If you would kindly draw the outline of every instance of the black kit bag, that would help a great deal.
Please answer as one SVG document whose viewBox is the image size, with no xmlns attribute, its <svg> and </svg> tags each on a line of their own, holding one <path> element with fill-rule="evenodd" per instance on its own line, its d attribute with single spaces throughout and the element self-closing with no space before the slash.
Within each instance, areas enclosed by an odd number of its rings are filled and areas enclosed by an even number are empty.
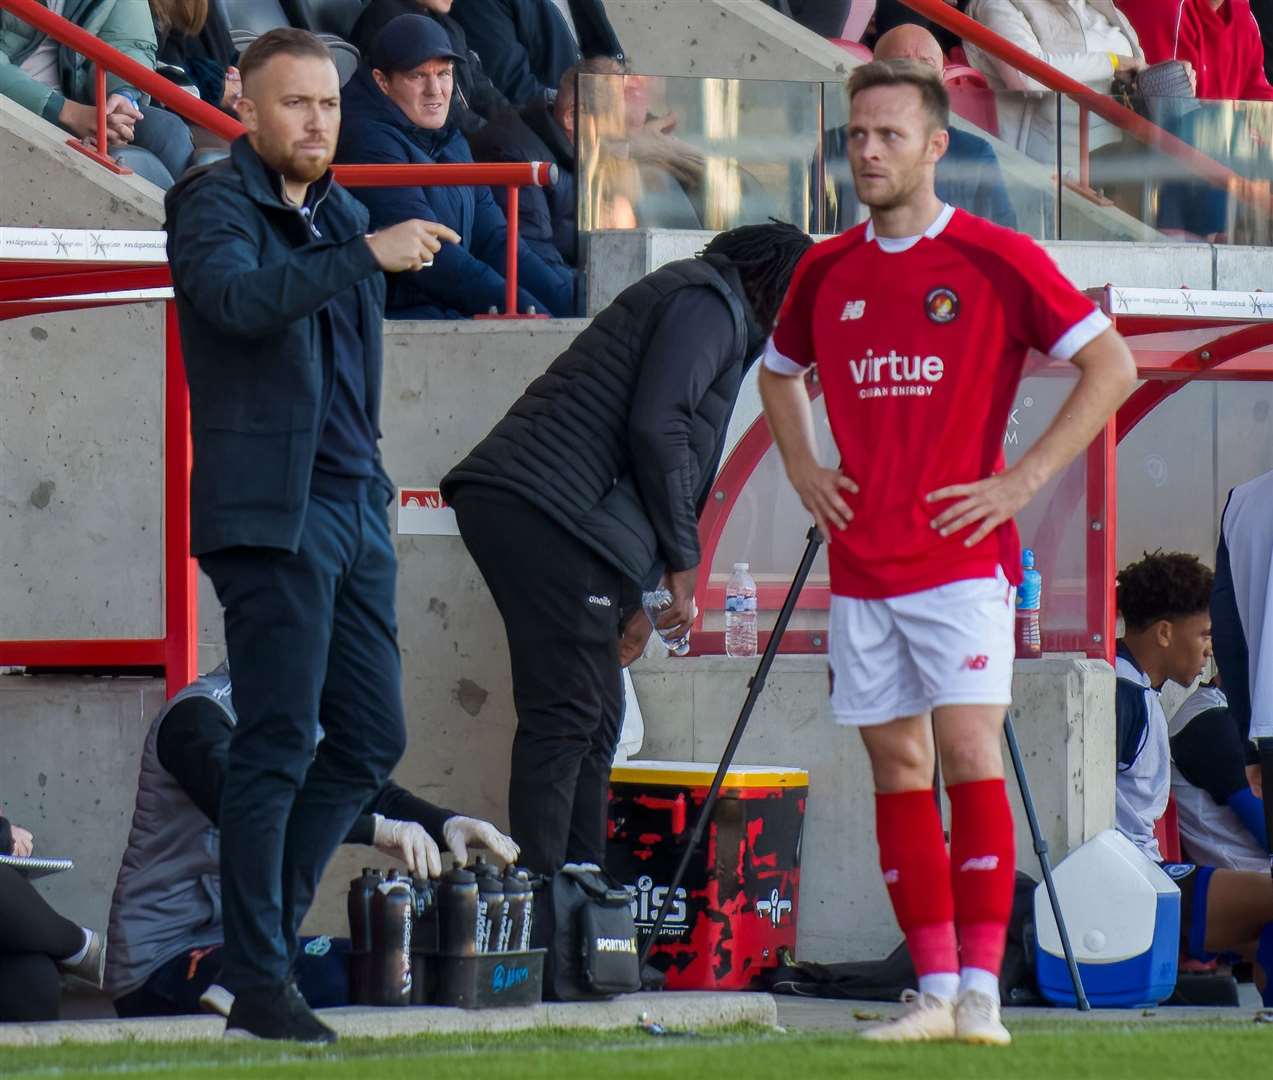
<svg viewBox="0 0 1273 1080">
<path fill-rule="evenodd" d="M 546 948 L 544 995 L 547 1000 L 570 1001 L 604 999 L 641 990 L 638 937 L 631 908 L 633 893 L 594 864 L 567 864 L 556 874 L 535 884 L 534 917 L 534 946 Z"/>
</svg>

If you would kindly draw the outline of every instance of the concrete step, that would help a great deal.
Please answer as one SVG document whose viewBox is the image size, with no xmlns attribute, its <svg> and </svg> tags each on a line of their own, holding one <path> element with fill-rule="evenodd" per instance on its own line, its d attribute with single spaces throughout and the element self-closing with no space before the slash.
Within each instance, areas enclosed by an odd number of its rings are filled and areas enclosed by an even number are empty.
<svg viewBox="0 0 1273 1080">
<path fill-rule="evenodd" d="M 670 1029 L 701 1029 L 745 1023 L 776 1026 L 778 1013 L 773 996 L 760 993 L 667 992 L 628 995 L 604 1002 L 543 1004 L 521 1008 L 478 1010 L 434 1007 L 376 1008 L 358 1006 L 318 1011 L 323 1020 L 345 1037 L 390 1038 L 425 1034 L 490 1033 L 552 1028 L 557 1029 L 616 1030 L 635 1027 L 646 1019 Z M 0 1024 L 0 1046 L 34 1046 L 66 1043 L 161 1042 L 209 1041 L 222 1039 L 225 1021 L 212 1015 L 121 1020 L 117 1019 L 75 1020 L 25 1024 Z"/>
</svg>

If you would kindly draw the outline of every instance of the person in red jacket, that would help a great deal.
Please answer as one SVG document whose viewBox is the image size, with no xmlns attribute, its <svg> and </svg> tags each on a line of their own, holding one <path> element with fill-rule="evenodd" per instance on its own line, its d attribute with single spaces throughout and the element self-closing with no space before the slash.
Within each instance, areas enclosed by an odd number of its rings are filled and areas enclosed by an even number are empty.
<svg viewBox="0 0 1273 1080">
<path fill-rule="evenodd" d="M 1134 26 L 1147 59 L 1151 64 L 1173 59 L 1188 61 L 1197 73 L 1197 96 L 1202 99 L 1221 100 L 1273 100 L 1273 87 L 1266 76 L 1264 49 L 1259 27 L 1253 15 L 1250 0 L 1117 0 L 1119 7 Z"/>
</svg>

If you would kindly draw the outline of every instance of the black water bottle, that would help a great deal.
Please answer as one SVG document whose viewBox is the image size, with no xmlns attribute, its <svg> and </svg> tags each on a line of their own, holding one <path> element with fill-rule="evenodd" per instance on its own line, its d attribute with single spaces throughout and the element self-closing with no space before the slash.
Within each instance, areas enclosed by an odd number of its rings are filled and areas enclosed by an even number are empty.
<svg viewBox="0 0 1273 1080">
<path fill-rule="evenodd" d="M 350 967 L 350 1001 L 354 1004 L 365 1004 L 368 999 L 369 971 L 372 934 L 372 899 L 381 877 L 380 872 L 364 868 L 360 877 L 350 882 L 347 904 L 351 944 Z"/>
<path fill-rule="evenodd" d="M 472 956 L 478 953 L 478 933 L 479 917 L 484 916 L 479 896 L 479 889 L 476 874 L 457 866 L 446 873 L 439 883 L 436 896 L 439 939 L 439 951 L 442 955 L 459 956 Z"/>
<path fill-rule="evenodd" d="M 410 883 L 406 878 L 399 878 L 396 870 L 390 870 L 386 879 L 379 883 L 372 900 L 372 943 L 368 1002 L 378 1006 L 404 1006 L 410 1003 L 412 984 L 411 943 L 413 901 Z"/>
<path fill-rule="evenodd" d="M 501 951 L 523 952 L 529 950 L 533 909 L 533 892 L 528 873 L 518 870 L 511 865 L 507 868 L 503 881 L 504 894 L 506 903 L 505 920 L 506 931 L 501 944 Z"/>
<path fill-rule="evenodd" d="M 413 902 L 412 915 L 413 923 L 411 953 L 412 975 L 411 1005 L 425 1005 L 430 999 L 430 969 L 429 956 L 438 952 L 438 938 L 437 915 L 434 887 L 429 880 L 414 876 L 411 881 Z"/>
<path fill-rule="evenodd" d="M 473 871 L 477 876 L 477 894 L 486 909 L 485 919 L 480 922 L 477 932 L 477 952 L 482 953 L 501 953 L 499 943 L 504 933 L 505 913 L 509 907 L 504 897 L 504 880 L 497 867 L 477 856 Z"/>
</svg>

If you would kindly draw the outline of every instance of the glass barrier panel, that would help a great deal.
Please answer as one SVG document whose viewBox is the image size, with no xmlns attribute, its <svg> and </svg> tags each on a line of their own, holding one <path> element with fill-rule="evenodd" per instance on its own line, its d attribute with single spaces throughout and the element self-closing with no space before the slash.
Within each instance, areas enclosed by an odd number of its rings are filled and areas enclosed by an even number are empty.
<svg viewBox="0 0 1273 1080">
<path fill-rule="evenodd" d="M 1204 101 L 1181 98 L 1132 99 L 1137 112 L 1193 149 L 1231 172 L 1235 180 L 1226 187 L 1202 177 L 1188 158 L 1148 145 L 1065 99 L 1062 109 L 1066 134 L 1061 147 L 1062 172 L 1068 190 L 1104 212 L 1106 221 L 1120 221 L 1131 239 L 1206 242 L 1263 247 L 1273 243 L 1273 215 L 1270 211 L 1269 182 L 1273 175 L 1273 103 Z M 1090 239 L 1092 212 L 1063 213 L 1061 234 L 1063 239 Z M 1135 233 L 1135 223 L 1148 232 Z"/>
<path fill-rule="evenodd" d="M 702 630 L 723 631 L 725 586 L 735 562 L 748 562 L 758 586 L 759 629 L 771 629 L 806 545 L 806 533 L 811 521 L 786 479 L 778 452 L 770 445 L 752 473 L 743 482 L 710 564 L 710 580 Z M 1043 627 L 1046 651 L 1085 654 L 1099 646 L 1091 637 L 1100 628 L 1092 613 L 1093 591 L 1089 584 L 1090 504 L 1089 481 L 1092 463 L 1082 456 L 1039 494 L 1017 519 L 1023 545 L 1034 547 L 1044 581 Z M 1005 457 L 1010 465 L 1043 433 L 1077 381 L 1077 372 L 1070 364 L 1047 364 L 1037 357 L 1022 382 L 1004 436 Z M 792 630 L 812 632 L 814 649 L 826 649 L 815 637 L 826 632 L 829 583 L 825 551 L 818 557 L 792 621 Z M 837 457 L 821 397 L 813 402 L 820 460 L 831 463 Z M 739 479 L 727 464 L 715 488 L 729 492 Z"/>
<path fill-rule="evenodd" d="M 810 230 L 816 228 L 814 167 L 819 150 L 822 94 L 818 83 L 626 75 L 588 75 L 580 78 L 577 118 L 579 225 L 581 231 L 634 228 L 690 229 L 718 231 L 777 218 Z"/>
</svg>

